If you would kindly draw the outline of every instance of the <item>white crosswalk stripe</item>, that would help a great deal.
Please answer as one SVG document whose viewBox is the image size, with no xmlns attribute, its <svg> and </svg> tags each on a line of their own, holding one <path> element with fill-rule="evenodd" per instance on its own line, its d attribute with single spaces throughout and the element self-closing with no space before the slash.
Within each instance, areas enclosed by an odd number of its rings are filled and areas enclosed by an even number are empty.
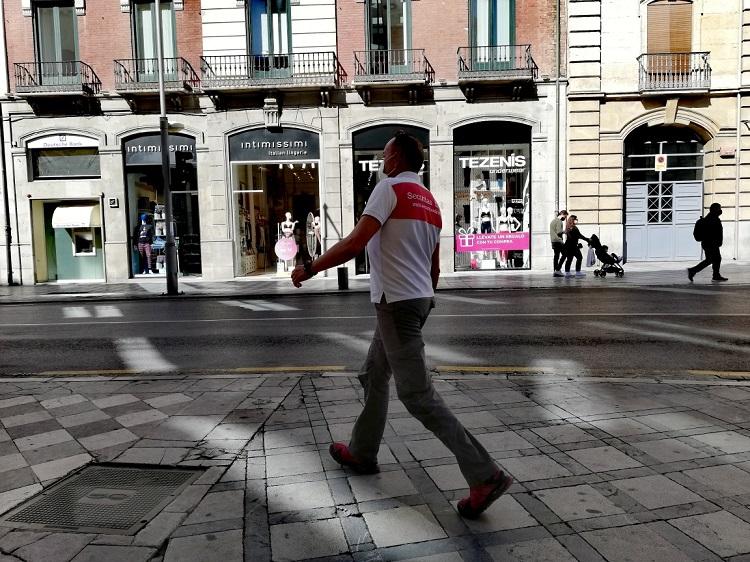
<svg viewBox="0 0 750 562">
<path fill-rule="evenodd" d="M 246 300 L 242 301 L 219 301 L 224 305 L 242 308 L 254 311 L 288 311 L 299 310 L 299 308 L 277 303 L 261 300 Z"/>
<path fill-rule="evenodd" d="M 176 366 L 164 358 L 158 350 L 151 344 L 147 338 L 141 337 L 133 337 L 116 339 L 115 343 L 119 356 L 128 369 L 134 370 L 138 372 L 163 372 L 176 370 Z"/>
<path fill-rule="evenodd" d="M 62 310 L 65 318 L 88 318 L 92 316 L 91 312 L 84 307 L 65 306 Z"/>
<path fill-rule="evenodd" d="M 441 301 L 450 301 L 466 303 L 470 304 L 487 305 L 496 305 L 505 304 L 505 302 L 497 300 L 474 298 L 455 295 L 442 294 L 442 293 L 437 295 L 436 299 L 438 303 Z"/>
<path fill-rule="evenodd" d="M 115 306 L 109 305 L 100 305 L 95 307 L 96 317 L 101 318 L 105 318 L 122 317 L 123 315 L 121 310 Z"/>
</svg>

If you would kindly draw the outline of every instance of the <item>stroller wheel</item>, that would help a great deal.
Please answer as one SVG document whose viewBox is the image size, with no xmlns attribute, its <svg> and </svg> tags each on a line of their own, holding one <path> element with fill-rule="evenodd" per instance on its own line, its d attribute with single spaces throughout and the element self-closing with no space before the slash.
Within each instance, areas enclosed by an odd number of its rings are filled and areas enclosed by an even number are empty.
<svg viewBox="0 0 750 562">
<path fill-rule="evenodd" d="M 606 271 L 602 270 L 599 275 L 603 278 L 606 277 Z"/>
<path fill-rule="evenodd" d="M 593 271 L 594 276 L 597 277 L 600 275 L 600 270 L 597 269 Z"/>
<path fill-rule="evenodd" d="M 624 277 L 624 271 L 617 272 L 616 276 L 620 278 Z"/>
</svg>

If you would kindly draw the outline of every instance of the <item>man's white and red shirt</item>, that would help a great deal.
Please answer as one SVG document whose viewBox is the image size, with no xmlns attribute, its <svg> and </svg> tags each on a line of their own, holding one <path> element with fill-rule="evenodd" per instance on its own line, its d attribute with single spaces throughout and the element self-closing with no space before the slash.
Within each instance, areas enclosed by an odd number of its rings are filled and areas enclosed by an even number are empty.
<svg viewBox="0 0 750 562">
<path fill-rule="evenodd" d="M 379 221 L 382 227 L 367 244 L 370 265 L 371 301 L 378 304 L 384 295 L 387 303 L 419 298 L 428 298 L 434 296 L 431 275 L 432 256 L 438 244 L 442 222 L 439 207 L 431 192 L 425 188 L 417 173 L 403 172 L 397 176 L 383 179 L 375 187 L 363 212 Z"/>
</svg>

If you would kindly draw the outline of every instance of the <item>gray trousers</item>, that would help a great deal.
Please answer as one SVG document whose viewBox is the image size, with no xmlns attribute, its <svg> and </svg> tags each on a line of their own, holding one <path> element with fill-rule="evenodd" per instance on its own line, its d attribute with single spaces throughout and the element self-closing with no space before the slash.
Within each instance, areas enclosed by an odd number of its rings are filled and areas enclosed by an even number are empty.
<svg viewBox="0 0 750 562">
<path fill-rule="evenodd" d="M 389 397 L 389 380 L 392 373 L 395 380 L 398 397 L 410 413 L 439 438 L 456 457 L 460 469 L 470 486 L 481 484 L 493 476 L 498 467 L 484 448 L 460 423 L 434 388 L 426 366 L 422 328 L 428 317 L 432 304 L 432 298 L 423 298 L 389 303 L 382 302 L 376 305 L 377 325 L 366 359 L 359 376 L 365 390 L 365 405 L 354 426 L 349 446 L 353 455 L 365 461 L 376 461 L 386 422 Z"/>
</svg>

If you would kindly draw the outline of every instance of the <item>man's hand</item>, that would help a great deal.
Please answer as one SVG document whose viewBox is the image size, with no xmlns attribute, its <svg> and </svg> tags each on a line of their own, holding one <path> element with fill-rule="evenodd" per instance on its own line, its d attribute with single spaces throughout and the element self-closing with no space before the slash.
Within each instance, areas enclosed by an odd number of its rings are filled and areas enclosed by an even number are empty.
<svg viewBox="0 0 750 562">
<path fill-rule="evenodd" d="M 298 288 L 302 286 L 302 282 L 303 282 L 311 278 L 311 276 L 305 269 L 304 265 L 297 265 L 292 272 L 291 277 L 294 286 Z"/>
</svg>

